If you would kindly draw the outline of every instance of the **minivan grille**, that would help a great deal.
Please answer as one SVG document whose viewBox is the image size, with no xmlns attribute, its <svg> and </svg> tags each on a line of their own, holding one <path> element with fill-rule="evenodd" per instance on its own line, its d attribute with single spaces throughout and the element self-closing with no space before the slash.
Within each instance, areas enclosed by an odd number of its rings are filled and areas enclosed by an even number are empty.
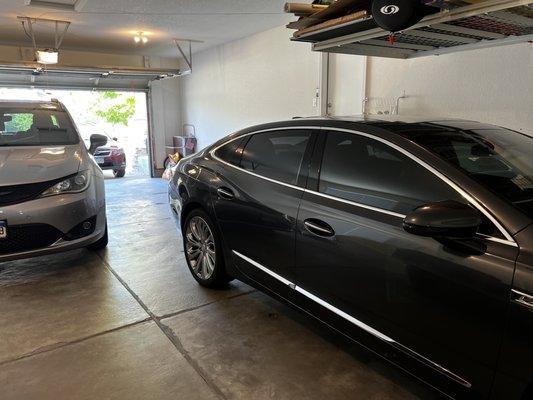
<svg viewBox="0 0 533 400">
<path fill-rule="evenodd" d="M 65 179 L 65 177 L 51 181 L 9 186 L 0 186 L 0 206 L 5 206 L 19 203 L 35 199 L 44 191 L 55 184 Z"/>
<path fill-rule="evenodd" d="M 6 239 L 0 239 L 0 255 L 16 253 L 34 250 L 47 247 L 54 243 L 61 238 L 62 234 L 59 230 L 49 225 L 43 224 L 34 224 L 30 225 L 8 226 Z"/>
</svg>

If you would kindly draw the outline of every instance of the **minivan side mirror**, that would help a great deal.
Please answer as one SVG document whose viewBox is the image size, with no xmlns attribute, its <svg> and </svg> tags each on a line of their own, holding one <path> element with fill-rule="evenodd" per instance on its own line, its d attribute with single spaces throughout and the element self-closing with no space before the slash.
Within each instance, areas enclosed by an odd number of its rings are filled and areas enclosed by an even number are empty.
<svg viewBox="0 0 533 400">
<path fill-rule="evenodd" d="M 415 235 L 428 237 L 458 239 L 470 239 L 474 237 L 482 223 L 482 219 L 481 214 L 477 210 L 470 206 L 459 202 L 451 201 L 434 202 L 418 207 L 405 217 L 403 224 L 404 230 Z"/>
<path fill-rule="evenodd" d="M 104 146 L 107 144 L 108 138 L 107 136 L 98 134 L 94 134 L 90 136 L 90 145 L 89 152 L 90 154 L 94 154 L 95 150 L 99 147 Z"/>
</svg>

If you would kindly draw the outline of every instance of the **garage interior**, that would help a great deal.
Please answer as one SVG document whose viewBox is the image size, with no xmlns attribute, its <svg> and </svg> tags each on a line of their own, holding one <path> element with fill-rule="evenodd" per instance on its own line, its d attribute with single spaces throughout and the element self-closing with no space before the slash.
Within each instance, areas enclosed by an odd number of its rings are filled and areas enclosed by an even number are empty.
<svg viewBox="0 0 533 400">
<path fill-rule="evenodd" d="M 97 253 L 81 250 L 30 259 L 0 263 L 0 399 L 438 399 L 440 395 L 415 378 L 329 328 L 245 284 L 233 280 L 226 289 L 212 291 L 197 285 L 187 269 L 181 235 L 177 232 L 168 201 L 167 180 L 161 179 L 167 155 L 176 151 L 175 136 L 195 136 L 198 151 L 233 132 L 255 124 L 313 116 L 421 114 L 482 121 L 529 134 L 533 133 L 533 2 L 521 0 L 466 1 L 468 7 L 478 7 L 462 18 L 484 15 L 490 21 L 512 25 L 513 35 L 465 28 L 445 33 L 439 19 L 391 39 L 388 33 L 371 26 L 363 32 L 332 36 L 297 36 L 287 27 L 296 17 L 284 11 L 285 0 L 110 1 L 98 0 L 2 0 L 0 19 L 0 101 L 10 99 L 11 90 L 25 89 L 47 93 L 62 91 L 139 93 L 147 99 L 142 106 L 146 115 L 150 176 L 132 175 L 119 180 L 106 176 L 106 199 L 110 240 L 107 249 Z M 58 48 L 59 62 L 50 66 L 36 62 L 32 36 L 38 48 Z M 524 16 L 508 11 L 523 6 Z"/>
</svg>

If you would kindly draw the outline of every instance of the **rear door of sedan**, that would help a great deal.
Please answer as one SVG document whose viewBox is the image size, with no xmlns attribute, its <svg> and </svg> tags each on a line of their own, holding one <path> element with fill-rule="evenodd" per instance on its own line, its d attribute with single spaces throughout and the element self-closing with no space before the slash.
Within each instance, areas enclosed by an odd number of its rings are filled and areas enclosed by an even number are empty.
<svg viewBox="0 0 533 400">
<path fill-rule="evenodd" d="M 431 238 L 415 236 L 403 230 L 403 218 L 414 208 L 433 201 L 453 200 L 467 203 L 466 198 L 440 176 L 401 148 L 384 139 L 360 132 L 333 129 L 320 135 L 313 158 L 308 187 L 302 198 L 298 217 L 295 271 L 297 290 L 311 301 L 331 311 L 348 323 L 351 335 L 362 330 L 377 340 L 412 356 L 429 368 L 430 377 L 434 375 L 458 391 L 486 397 L 491 385 L 504 323 L 517 248 L 515 244 L 499 237 L 491 238 L 479 237 L 472 251 Z"/>
<path fill-rule="evenodd" d="M 218 223 L 222 232 L 225 244 L 239 270 L 258 282 L 278 282 L 282 279 L 288 279 L 294 265 L 295 235 L 296 220 L 298 208 L 305 186 L 310 155 L 318 131 L 311 128 L 293 127 L 271 129 L 246 135 L 222 146 L 214 151 L 213 155 L 220 163 L 215 184 L 214 205 Z"/>
</svg>

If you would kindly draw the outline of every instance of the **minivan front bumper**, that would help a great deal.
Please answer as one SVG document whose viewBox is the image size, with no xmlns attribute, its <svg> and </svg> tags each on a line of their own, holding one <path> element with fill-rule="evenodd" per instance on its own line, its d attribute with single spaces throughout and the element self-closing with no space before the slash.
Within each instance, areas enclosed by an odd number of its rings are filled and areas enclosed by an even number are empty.
<svg viewBox="0 0 533 400">
<path fill-rule="evenodd" d="M 7 206 L 0 206 L 0 221 L 7 222 L 7 237 L 0 240 L 0 262 L 44 255 L 85 247 L 99 240 L 105 233 L 106 224 L 105 201 L 103 190 L 103 182 L 98 179 L 94 179 L 85 192 L 50 196 Z M 85 233 L 79 229 L 86 222 L 90 222 L 91 226 Z"/>
</svg>

